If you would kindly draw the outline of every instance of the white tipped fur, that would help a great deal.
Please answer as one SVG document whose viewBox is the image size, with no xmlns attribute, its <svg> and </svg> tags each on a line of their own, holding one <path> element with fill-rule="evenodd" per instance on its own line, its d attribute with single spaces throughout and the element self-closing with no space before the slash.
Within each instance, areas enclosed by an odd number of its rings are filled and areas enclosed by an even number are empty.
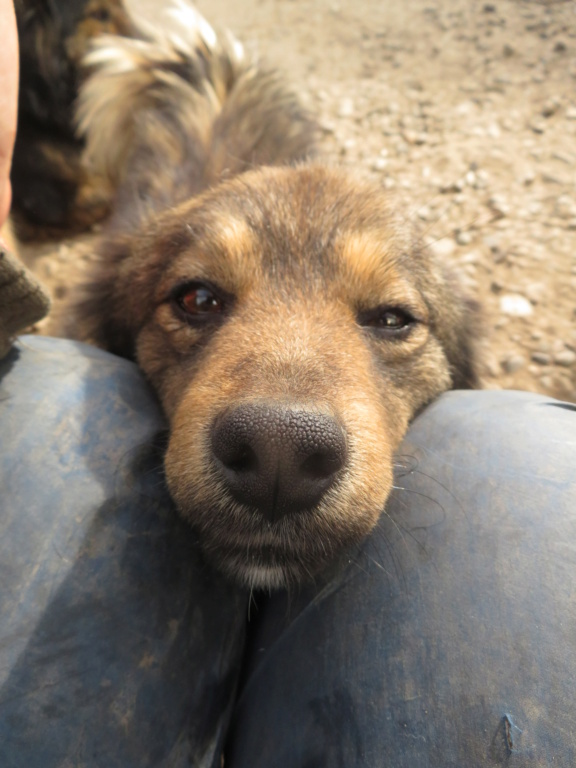
<svg viewBox="0 0 576 768">
<path fill-rule="evenodd" d="M 80 92 L 77 110 L 77 129 L 86 140 L 85 160 L 92 172 L 107 179 L 115 189 L 127 182 L 130 191 L 120 196 L 131 201 L 120 204 L 148 210 L 169 206 L 198 193 L 226 176 L 234 175 L 256 165 L 278 165 L 304 159 L 313 151 L 317 126 L 303 110 L 294 94 L 287 90 L 278 74 L 267 70 L 245 55 L 242 45 L 228 33 L 218 34 L 187 0 L 178 0 L 169 11 L 173 22 L 168 30 L 141 23 L 134 24 L 134 37 L 104 36 L 98 39 L 85 60 L 89 75 Z"/>
<path fill-rule="evenodd" d="M 79 133 L 87 139 L 85 158 L 94 171 L 108 178 L 114 185 L 121 181 L 132 148 L 136 142 L 140 117 L 151 110 L 171 113 L 180 123 L 187 122 L 189 131 L 205 134 L 207 127 L 221 110 L 228 94 L 242 74 L 246 74 L 250 67 L 245 58 L 242 45 L 228 34 L 218 37 L 213 29 L 194 7 L 183 0 L 179 0 L 168 12 L 178 23 L 178 32 L 171 32 L 140 21 L 133 24 L 138 38 L 102 35 L 94 44 L 84 63 L 91 73 L 80 93 L 76 115 Z"/>
</svg>

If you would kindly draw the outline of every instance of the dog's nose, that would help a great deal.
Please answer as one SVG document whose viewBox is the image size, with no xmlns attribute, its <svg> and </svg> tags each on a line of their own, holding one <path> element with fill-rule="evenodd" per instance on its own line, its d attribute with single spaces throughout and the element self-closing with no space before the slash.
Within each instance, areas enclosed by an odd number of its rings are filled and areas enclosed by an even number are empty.
<svg viewBox="0 0 576 768">
<path fill-rule="evenodd" d="M 272 522 L 286 515 L 314 507 L 333 484 L 345 464 L 347 453 L 345 434 L 339 423 L 331 416 L 311 411 L 282 407 L 258 402 L 242 405 L 227 411 L 214 421 L 211 438 L 213 453 L 218 467 L 232 496 L 238 501 L 256 508 Z"/>
</svg>

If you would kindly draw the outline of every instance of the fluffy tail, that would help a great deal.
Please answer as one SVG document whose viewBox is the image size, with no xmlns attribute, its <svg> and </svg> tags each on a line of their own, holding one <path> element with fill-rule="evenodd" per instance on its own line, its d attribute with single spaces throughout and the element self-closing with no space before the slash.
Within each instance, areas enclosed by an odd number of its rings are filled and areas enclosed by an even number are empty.
<svg viewBox="0 0 576 768">
<path fill-rule="evenodd" d="M 81 91 L 77 112 L 78 131 L 86 137 L 86 159 L 94 171 L 108 178 L 119 191 L 120 208 L 129 210 L 139 218 L 149 210 L 174 204 L 201 191 L 223 177 L 236 174 L 256 165 L 279 165 L 301 160 L 312 153 L 316 136 L 316 125 L 303 109 L 295 95 L 286 89 L 277 73 L 264 70 L 246 56 L 240 43 L 228 34 L 218 35 L 187 0 L 178 0 L 170 12 L 176 22 L 174 32 L 138 25 L 136 38 L 105 36 L 99 39 L 85 61 L 91 72 Z"/>
</svg>

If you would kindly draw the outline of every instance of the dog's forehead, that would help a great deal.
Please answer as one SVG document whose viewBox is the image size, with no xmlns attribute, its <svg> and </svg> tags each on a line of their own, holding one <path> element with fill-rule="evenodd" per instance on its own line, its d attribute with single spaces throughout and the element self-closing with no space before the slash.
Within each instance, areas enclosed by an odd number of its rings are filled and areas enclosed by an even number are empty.
<svg viewBox="0 0 576 768">
<path fill-rule="evenodd" d="M 210 278 L 235 293 L 259 280 L 284 286 L 295 281 L 301 288 L 308 284 L 312 290 L 319 284 L 324 288 L 331 286 L 363 295 L 380 292 L 383 286 L 413 284 L 422 264 L 410 229 L 397 215 L 384 194 L 375 187 L 351 181 L 337 172 L 320 167 L 290 169 L 268 169 L 248 174 L 218 187 L 200 200 L 175 211 L 174 226 L 179 230 L 182 244 L 178 258 L 179 268 L 199 272 L 196 276 Z"/>
</svg>

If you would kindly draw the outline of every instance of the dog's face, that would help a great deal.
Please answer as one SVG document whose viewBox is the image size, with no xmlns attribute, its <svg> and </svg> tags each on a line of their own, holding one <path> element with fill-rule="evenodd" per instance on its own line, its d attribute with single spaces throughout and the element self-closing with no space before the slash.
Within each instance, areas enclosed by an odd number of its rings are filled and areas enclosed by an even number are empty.
<svg viewBox="0 0 576 768">
<path fill-rule="evenodd" d="M 111 323 L 124 324 L 124 336 L 134 344 L 137 360 L 157 390 L 171 425 L 165 473 L 178 508 L 199 530 L 204 547 L 224 571 L 253 586 L 279 586 L 303 580 L 370 531 L 382 511 L 391 488 L 393 455 L 416 411 L 449 387 L 474 385 L 470 347 L 472 312 L 453 279 L 420 248 L 405 223 L 392 215 L 386 198 L 377 189 L 357 184 L 344 175 L 319 167 L 261 170 L 234 179 L 160 217 L 143 232 L 118 243 Z"/>
</svg>

